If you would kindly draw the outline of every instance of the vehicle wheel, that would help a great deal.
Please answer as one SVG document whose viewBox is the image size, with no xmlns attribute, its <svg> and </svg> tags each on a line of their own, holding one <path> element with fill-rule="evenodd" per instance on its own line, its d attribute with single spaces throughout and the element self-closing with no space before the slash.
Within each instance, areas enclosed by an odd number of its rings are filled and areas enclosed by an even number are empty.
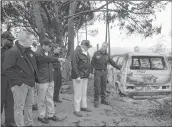
<svg viewBox="0 0 172 127">
<path fill-rule="evenodd" d="M 117 83 L 115 86 L 116 93 L 119 94 L 121 93 L 119 87 Z"/>
<path fill-rule="evenodd" d="M 116 93 L 121 97 L 125 97 L 125 93 L 124 95 L 119 88 L 119 85 L 117 84 L 115 85 L 116 91 Z"/>
</svg>

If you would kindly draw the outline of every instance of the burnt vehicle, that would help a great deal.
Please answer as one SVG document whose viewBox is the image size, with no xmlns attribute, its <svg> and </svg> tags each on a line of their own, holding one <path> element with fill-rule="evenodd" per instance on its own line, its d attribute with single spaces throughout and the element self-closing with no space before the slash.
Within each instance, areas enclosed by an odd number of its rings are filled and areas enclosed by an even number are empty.
<svg viewBox="0 0 172 127">
<path fill-rule="evenodd" d="M 116 55 L 112 56 L 113 60 L 117 63 L 117 65 L 121 67 L 121 71 L 111 67 L 110 71 L 112 71 L 113 78 L 113 83 L 116 89 L 116 92 L 120 94 L 127 95 L 134 98 L 143 98 L 156 97 L 169 94 L 172 93 L 171 80 L 172 80 L 171 67 L 167 57 L 163 55 L 155 54 L 149 54 L 137 52 L 132 52 L 134 53 L 129 53 L 118 55 Z"/>
</svg>

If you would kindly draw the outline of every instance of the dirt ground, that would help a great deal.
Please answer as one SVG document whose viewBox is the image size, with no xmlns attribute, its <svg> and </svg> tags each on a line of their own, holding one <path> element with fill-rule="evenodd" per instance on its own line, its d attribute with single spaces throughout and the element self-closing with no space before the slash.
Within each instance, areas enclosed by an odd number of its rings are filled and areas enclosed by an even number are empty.
<svg viewBox="0 0 172 127">
<path fill-rule="evenodd" d="M 62 118 L 66 116 L 66 119 L 60 122 L 51 122 L 48 124 L 44 124 L 40 123 L 37 119 L 37 111 L 33 111 L 34 122 L 36 126 L 172 126 L 172 100 L 170 96 L 167 96 L 167 97 L 163 99 L 153 100 L 134 100 L 127 97 L 119 97 L 114 91 L 113 87 L 109 84 L 108 85 L 109 96 L 108 97 L 111 103 L 109 106 L 104 105 L 100 104 L 98 108 L 94 108 L 93 103 L 93 81 L 91 80 L 89 81 L 88 90 L 88 107 L 94 110 L 90 113 L 82 112 L 84 113 L 84 117 L 80 118 L 81 117 L 76 117 L 73 113 L 73 89 L 71 83 L 72 82 L 69 82 L 69 86 L 66 86 L 62 88 L 61 99 L 62 97 L 63 103 L 57 105 L 56 108 L 56 114 L 57 116 Z M 2 118 L 2 124 L 4 120 L 4 115 Z"/>
</svg>

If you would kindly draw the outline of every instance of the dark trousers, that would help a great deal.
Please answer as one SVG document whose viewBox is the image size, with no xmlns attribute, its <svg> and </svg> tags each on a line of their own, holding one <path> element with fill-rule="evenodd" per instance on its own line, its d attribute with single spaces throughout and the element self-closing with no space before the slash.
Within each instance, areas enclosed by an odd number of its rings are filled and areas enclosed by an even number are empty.
<svg viewBox="0 0 172 127">
<path fill-rule="evenodd" d="M 5 124 L 7 124 L 7 125 L 11 123 L 15 123 L 14 118 L 14 101 L 12 92 L 9 86 L 8 78 L 6 76 L 2 75 L 1 76 L 1 114 L 3 111 L 4 105 L 5 107 Z"/>
<path fill-rule="evenodd" d="M 59 92 L 62 85 L 62 77 L 61 70 L 59 70 L 55 69 L 53 74 L 54 76 L 54 94 L 53 99 L 56 103 L 59 99 Z"/>
<path fill-rule="evenodd" d="M 94 101 L 97 102 L 99 101 L 99 95 L 101 95 L 101 100 L 105 100 L 106 98 L 106 91 L 107 77 L 107 73 L 108 75 L 107 71 L 97 71 L 97 69 L 94 73 Z"/>
</svg>

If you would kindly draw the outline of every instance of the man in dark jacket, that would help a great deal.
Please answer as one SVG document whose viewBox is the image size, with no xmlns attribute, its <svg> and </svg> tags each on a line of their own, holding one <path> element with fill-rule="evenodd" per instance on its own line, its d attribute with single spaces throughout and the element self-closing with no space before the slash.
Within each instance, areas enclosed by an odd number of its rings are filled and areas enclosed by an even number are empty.
<svg viewBox="0 0 172 127">
<path fill-rule="evenodd" d="M 5 125 L 8 126 L 15 126 L 14 115 L 14 101 L 12 92 L 9 86 L 8 77 L 6 76 L 2 73 L 1 74 L 1 113 L 3 112 L 4 104 L 5 106 Z M 13 48 L 13 42 L 15 38 L 14 37 L 11 33 L 12 32 L 6 31 L 1 34 L 1 41 L 2 45 L 1 52 L 1 72 L 3 69 L 2 64 L 3 66 L 5 52 L 11 48 L 12 46 Z"/>
<path fill-rule="evenodd" d="M 74 101 L 75 109 L 74 114 L 79 117 L 82 117 L 83 115 L 80 111 L 80 110 L 83 111 L 91 112 L 91 109 L 87 108 L 87 90 L 88 78 L 90 73 L 91 67 L 90 58 L 88 52 L 87 52 L 88 50 L 91 46 L 89 41 L 88 40 L 84 40 L 81 42 L 81 46 L 77 46 L 74 52 L 73 52 L 71 61 L 72 67 L 72 71 L 71 78 L 73 79 L 74 97 Z M 81 107 L 80 105 L 81 102 Z"/>
<path fill-rule="evenodd" d="M 91 63 L 93 66 L 95 71 L 94 72 L 94 105 L 97 109 L 99 100 L 99 95 L 101 95 L 101 103 L 107 105 L 109 105 L 109 103 L 106 99 L 106 90 L 107 76 L 108 72 L 107 71 L 107 63 L 109 63 L 114 67 L 118 69 L 120 69 L 115 62 L 114 62 L 106 51 L 108 46 L 108 43 L 103 43 L 101 49 L 95 52 L 92 59 Z"/>
<path fill-rule="evenodd" d="M 34 86 L 36 81 L 36 77 L 38 76 L 36 60 L 35 61 L 35 56 L 33 51 L 31 51 L 30 46 L 32 43 L 32 35 L 28 32 L 22 29 L 18 35 L 18 40 L 15 44 L 15 46 L 10 49 L 6 51 L 3 66 L 3 74 L 8 77 L 10 86 L 13 94 L 14 102 L 14 113 L 15 123 L 19 126 L 33 126 L 34 124 L 32 116 L 32 108 L 34 96 Z M 23 112 L 24 110 L 24 114 L 23 116 Z"/>
<path fill-rule="evenodd" d="M 35 53 L 36 55 L 36 59 L 38 67 L 38 70 L 39 74 L 37 87 L 38 91 L 38 120 L 43 123 L 49 123 L 49 120 L 55 121 L 59 121 L 59 120 L 55 115 L 55 111 L 53 97 L 54 89 L 53 72 L 53 68 L 52 63 L 54 62 L 58 62 L 59 60 L 59 58 L 57 57 L 53 57 L 50 51 L 51 51 L 52 47 L 52 43 L 50 40 L 46 39 L 41 42 L 41 46 L 39 47 Z M 46 113 L 48 118 L 45 117 Z"/>
<path fill-rule="evenodd" d="M 62 83 L 62 79 L 61 66 L 61 62 L 66 62 L 64 61 L 57 61 L 59 62 L 54 62 L 53 65 L 53 69 L 54 83 L 54 94 L 53 98 L 54 102 L 58 103 L 62 103 L 62 101 L 60 99 L 59 94 Z M 58 57 L 59 59 L 60 55 L 61 48 L 58 44 L 54 44 L 53 47 L 53 54 L 54 52 L 53 56 L 55 57 Z"/>
</svg>

